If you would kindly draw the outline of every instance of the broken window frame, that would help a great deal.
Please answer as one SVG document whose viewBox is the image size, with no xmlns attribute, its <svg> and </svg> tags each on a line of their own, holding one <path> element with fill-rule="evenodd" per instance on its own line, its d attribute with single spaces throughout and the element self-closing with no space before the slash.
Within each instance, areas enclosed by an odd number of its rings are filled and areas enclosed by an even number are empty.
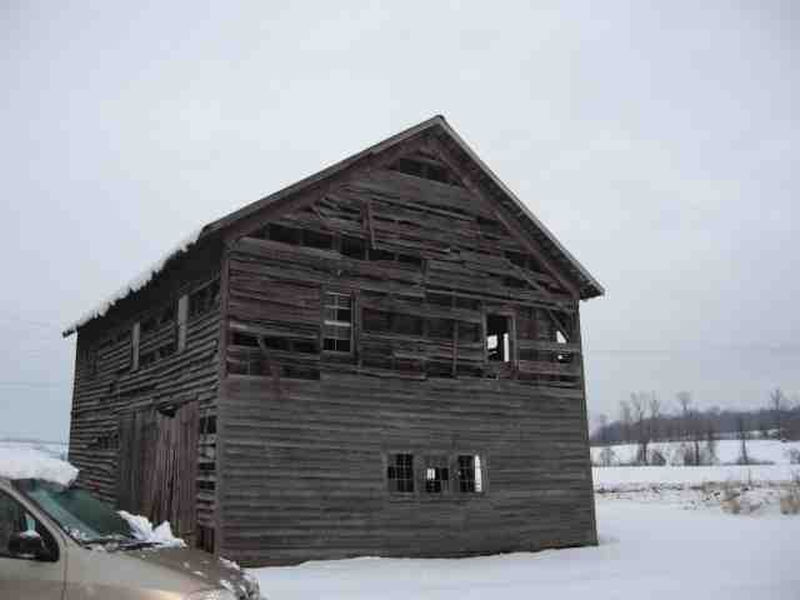
<svg viewBox="0 0 800 600">
<path fill-rule="evenodd" d="M 190 322 L 205 315 L 219 307 L 221 291 L 219 277 L 204 284 L 189 293 L 188 308 L 188 321 Z"/>
<path fill-rule="evenodd" d="M 323 292 L 322 305 L 322 352 L 343 355 L 354 354 L 354 317 L 356 309 L 356 303 L 354 294 L 332 290 Z M 349 321 L 341 320 L 340 310 L 349 312 Z M 343 341 L 347 342 L 346 349 L 341 349 L 337 346 Z M 347 330 L 347 337 L 336 335 Z M 341 298 L 347 298 L 346 304 L 340 304 Z M 333 341 L 333 347 L 328 347 L 329 340 Z M 327 335 L 333 331 L 333 336 Z"/>
<path fill-rule="evenodd" d="M 442 497 L 450 494 L 451 470 L 449 458 L 445 455 L 429 455 L 424 458 L 424 465 L 421 471 L 422 481 L 420 488 L 422 493 L 429 497 Z"/>
<path fill-rule="evenodd" d="M 487 310 L 484 321 L 484 344 L 487 363 L 515 364 L 516 346 L 516 342 L 514 314 L 502 311 L 494 312 Z M 494 333 L 490 332 L 490 318 L 500 318 L 505 319 L 507 326 L 504 332 L 500 332 Z M 492 337 L 497 337 L 496 345 L 490 345 L 490 341 Z M 499 358 L 493 357 L 499 353 Z M 495 327 L 491 327 L 493 332 Z M 494 348 L 498 349 L 493 352 Z"/>
</svg>

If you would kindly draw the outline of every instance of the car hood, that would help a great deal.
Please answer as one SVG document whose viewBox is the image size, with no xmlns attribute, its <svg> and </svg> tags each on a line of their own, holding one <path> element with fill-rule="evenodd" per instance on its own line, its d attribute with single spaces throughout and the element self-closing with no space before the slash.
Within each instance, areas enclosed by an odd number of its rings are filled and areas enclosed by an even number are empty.
<svg viewBox="0 0 800 600">
<path fill-rule="evenodd" d="M 156 547 L 126 550 L 107 550 L 99 547 L 94 549 L 78 548 L 71 552 L 68 560 L 71 585 L 76 591 L 76 597 L 151 598 L 151 594 L 164 592 L 182 594 L 203 590 L 224 588 L 232 592 L 240 600 L 254 600 L 259 597 L 254 579 L 231 562 L 218 559 L 202 551 L 181 547 Z"/>
<path fill-rule="evenodd" d="M 171 570 L 180 575 L 194 578 L 203 582 L 210 588 L 225 588 L 232 592 L 239 598 L 250 600 L 253 587 L 253 579 L 231 561 L 221 560 L 212 555 L 202 551 L 183 547 L 173 547 L 159 548 L 155 547 L 121 552 L 131 557 L 139 559 L 147 563 Z"/>
</svg>

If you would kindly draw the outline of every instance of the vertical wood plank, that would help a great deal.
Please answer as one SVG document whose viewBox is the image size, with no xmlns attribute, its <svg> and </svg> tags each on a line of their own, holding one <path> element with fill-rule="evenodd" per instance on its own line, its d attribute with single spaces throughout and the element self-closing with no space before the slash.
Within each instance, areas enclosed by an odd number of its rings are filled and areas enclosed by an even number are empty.
<svg viewBox="0 0 800 600">
<path fill-rule="evenodd" d="M 179 298 L 177 314 L 177 331 L 178 335 L 177 342 L 177 351 L 180 353 L 186 349 L 187 337 L 187 327 L 189 303 L 189 298 L 186 293 Z"/>
</svg>

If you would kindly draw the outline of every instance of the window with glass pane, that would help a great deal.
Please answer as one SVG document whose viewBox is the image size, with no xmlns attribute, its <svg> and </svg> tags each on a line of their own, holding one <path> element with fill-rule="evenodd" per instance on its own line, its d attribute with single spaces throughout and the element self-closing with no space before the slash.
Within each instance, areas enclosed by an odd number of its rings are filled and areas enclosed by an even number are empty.
<svg viewBox="0 0 800 600">
<path fill-rule="evenodd" d="M 324 350 L 338 352 L 350 352 L 352 348 L 352 299 L 350 295 L 329 292 L 324 295 L 324 321 L 323 328 Z"/>
<path fill-rule="evenodd" d="M 410 493 L 414 492 L 414 481 L 413 454 L 390 454 L 387 469 L 387 478 L 391 492 Z"/>
<path fill-rule="evenodd" d="M 425 492 L 429 494 L 441 494 L 448 492 L 449 482 L 449 470 L 447 457 L 427 457 L 425 467 Z"/>
</svg>

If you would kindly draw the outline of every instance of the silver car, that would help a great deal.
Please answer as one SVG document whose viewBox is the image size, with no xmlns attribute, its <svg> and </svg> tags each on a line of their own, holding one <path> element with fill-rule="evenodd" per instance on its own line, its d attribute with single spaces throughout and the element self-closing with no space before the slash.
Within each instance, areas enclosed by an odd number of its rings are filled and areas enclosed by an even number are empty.
<svg viewBox="0 0 800 600">
<path fill-rule="evenodd" d="M 80 600 L 108 598 L 118 600 L 253 600 L 261 598 L 257 581 L 234 565 L 204 552 L 184 547 L 167 547 L 137 538 L 126 520 L 111 508 L 81 489 L 36 479 L 11 480 L 0 477 L 0 599 Z"/>
</svg>

